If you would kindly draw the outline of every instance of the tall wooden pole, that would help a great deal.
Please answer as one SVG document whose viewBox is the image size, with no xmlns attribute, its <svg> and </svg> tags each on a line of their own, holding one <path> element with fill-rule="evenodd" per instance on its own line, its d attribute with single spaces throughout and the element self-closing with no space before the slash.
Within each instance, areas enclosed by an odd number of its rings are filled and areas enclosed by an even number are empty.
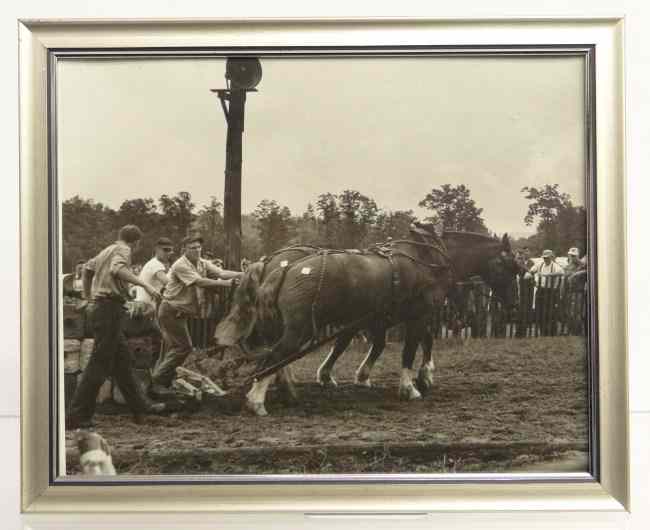
<svg viewBox="0 0 650 530">
<path fill-rule="evenodd" d="M 242 240 L 241 217 L 242 141 L 244 129 L 244 112 L 246 97 L 246 91 L 242 89 L 232 89 L 230 93 L 230 104 L 228 112 L 228 123 L 226 145 L 225 179 L 224 198 L 224 215 L 225 247 L 224 264 L 227 269 L 239 271 L 241 259 L 241 246 Z"/>
<path fill-rule="evenodd" d="M 262 76 L 261 64 L 257 58 L 245 58 L 228 58 L 226 64 L 226 77 L 230 82 L 230 89 L 211 89 L 218 94 L 227 124 L 224 200 L 224 221 L 225 241 L 224 264 L 227 269 L 239 271 L 241 262 L 242 231 L 241 224 L 242 157 L 242 143 L 244 128 L 244 121 L 246 93 L 254 91 Z"/>
</svg>

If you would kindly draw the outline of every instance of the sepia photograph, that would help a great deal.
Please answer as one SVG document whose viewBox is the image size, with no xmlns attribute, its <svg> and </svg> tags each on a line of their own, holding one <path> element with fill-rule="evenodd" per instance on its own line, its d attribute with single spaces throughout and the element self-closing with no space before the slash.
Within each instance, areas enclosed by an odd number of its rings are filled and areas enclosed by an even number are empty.
<svg viewBox="0 0 650 530">
<path fill-rule="evenodd" d="M 57 59 L 53 88 L 55 134 L 52 202 L 58 221 L 58 346 L 57 358 L 63 476 L 96 480 L 106 476 L 314 477 L 356 475 L 445 477 L 461 474 L 594 472 L 593 377 L 597 355 L 592 337 L 594 220 L 588 64 L 585 53 L 546 51 L 524 54 L 484 52 L 331 54 L 173 55 L 70 54 Z"/>
</svg>

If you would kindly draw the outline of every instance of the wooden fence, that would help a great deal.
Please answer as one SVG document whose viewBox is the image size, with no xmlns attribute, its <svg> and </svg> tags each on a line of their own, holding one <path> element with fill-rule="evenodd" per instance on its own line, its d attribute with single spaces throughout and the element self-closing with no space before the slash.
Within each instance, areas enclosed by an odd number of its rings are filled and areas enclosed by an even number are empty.
<svg viewBox="0 0 650 530">
<path fill-rule="evenodd" d="M 457 292 L 450 296 L 432 317 L 432 331 L 436 338 L 459 337 L 526 337 L 572 335 L 586 335 L 586 330 L 588 299 L 586 284 L 582 282 L 570 283 L 563 277 L 546 278 L 544 286 L 540 287 L 534 279 L 518 278 L 513 287 L 514 307 L 508 310 L 493 295 L 489 287 L 479 280 L 456 284 Z"/>
</svg>

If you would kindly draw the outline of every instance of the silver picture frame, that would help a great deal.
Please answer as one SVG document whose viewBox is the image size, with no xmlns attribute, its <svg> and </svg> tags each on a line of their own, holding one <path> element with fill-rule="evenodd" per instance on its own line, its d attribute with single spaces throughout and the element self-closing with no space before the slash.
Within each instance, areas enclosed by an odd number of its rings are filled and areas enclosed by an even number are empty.
<svg viewBox="0 0 650 530">
<path fill-rule="evenodd" d="M 186 20 L 56 21 L 26 20 L 20 22 L 21 295 L 21 367 L 22 509 L 26 512 L 155 511 L 285 511 L 313 513 L 356 512 L 390 513 L 447 510 L 629 510 L 629 457 L 628 438 L 624 162 L 623 21 L 618 19 L 490 20 L 374 19 L 312 20 L 265 20 Z M 313 56 L 319 53 L 334 56 L 454 55 L 491 56 L 581 55 L 585 62 L 586 163 L 591 273 L 594 286 L 590 306 L 590 469 L 588 473 L 418 475 L 210 476 L 119 477 L 98 482 L 59 475 L 64 458 L 61 392 L 62 366 L 60 360 L 58 260 L 60 212 L 56 209 L 56 107 L 55 76 L 57 60 L 79 57 L 185 57 L 250 55 L 261 56 Z"/>
</svg>

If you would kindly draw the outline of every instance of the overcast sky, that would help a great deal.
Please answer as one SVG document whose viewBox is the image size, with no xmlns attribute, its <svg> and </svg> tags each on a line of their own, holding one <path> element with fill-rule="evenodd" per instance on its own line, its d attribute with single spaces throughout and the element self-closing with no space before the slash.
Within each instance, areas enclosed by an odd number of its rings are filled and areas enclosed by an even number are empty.
<svg viewBox="0 0 650 530">
<path fill-rule="evenodd" d="M 298 215 L 321 193 L 355 189 L 375 199 L 379 207 L 390 210 L 411 209 L 422 218 L 429 213 L 416 205 L 434 187 L 447 183 L 468 185 L 491 231 L 516 233 L 533 230 L 522 223 L 527 207 L 521 187 L 558 183 L 579 204 L 584 204 L 584 99 L 583 66 L 581 58 L 427 58 L 368 58 L 262 59 L 263 77 L 256 93 L 248 95 L 244 138 L 243 213 L 251 212 L 262 199 L 274 199 Z M 64 60 L 58 64 L 58 166 L 61 200 L 79 195 L 117 208 L 126 199 L 189 191 L 199 207 L 208 202 L 211 195 L 223 198 L 226 124 L 217 99 L 208 89 L 224 87 L 224 59 Z"/>
</svg>

